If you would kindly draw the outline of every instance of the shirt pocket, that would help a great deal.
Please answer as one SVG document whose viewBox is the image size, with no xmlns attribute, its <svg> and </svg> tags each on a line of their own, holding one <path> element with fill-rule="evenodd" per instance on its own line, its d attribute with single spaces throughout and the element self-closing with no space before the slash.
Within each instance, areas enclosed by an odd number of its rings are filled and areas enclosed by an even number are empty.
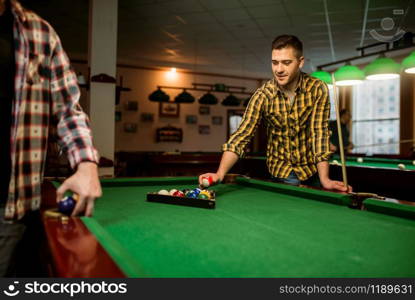
<svg viewBox="0 0 415 300">
<path fill-rule="evenodd" d="M 286 125 L 283 116 L 279 113 L 274 112 L 267 114 L 266 118 L 268 122 L 268 123 L 271 127 L 273 132 L 280 132 L 285 130 Z"/>
<path fill-rule="evenodd" d="M 299 114 L 298 112 L 299 122 L 300 127 L 304 127 L 309 125 L 311 120 L 311 117 L 313 109 L 313 105 L 309 105 L 300 109 Z"/>
</svg>

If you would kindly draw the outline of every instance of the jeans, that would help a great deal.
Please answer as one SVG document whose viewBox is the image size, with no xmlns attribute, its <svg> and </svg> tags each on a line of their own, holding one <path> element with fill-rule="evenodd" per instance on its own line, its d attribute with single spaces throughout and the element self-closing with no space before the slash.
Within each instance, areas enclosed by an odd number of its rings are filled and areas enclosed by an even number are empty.
<svg viewBox="0 0 415 300">
<path fill-rule="evenodd" d="M 25 215 L 22 219 L 12 223 L 4 221 L 4 205 L 0 207 L 0 277 L 45 277 L 49 275 L 46 266 L 42 263 L 46 260 L 42 247 L 46 242 L 39 210 L 33 211 L 27 211 Z"/>
<path fill-rule="evenodd" d="M 26 225 L 21 221 L 17 221 L 13 223 L 9 223 L 4 221 L 5 209 L 3 205 L 0 209 L 0 277 L 13 276 L 14 278 L 14 267 L 16 248 L 18 244 L 22 238 L 26 228 Z"/>
<path fill-rule="evenodd" d="M 282 178 L 272 177 L 275 182 L 288 184 L 297 186 L 301 184 L 304 185 L 316 187 L 321 187 L 321 184 L 317 173 L 312 176 L 306 180 L 304 181 L 300 181 L 298 177 L 294 171 L 291 171 L 291 172 L 287 178 Z"/>
</svg>

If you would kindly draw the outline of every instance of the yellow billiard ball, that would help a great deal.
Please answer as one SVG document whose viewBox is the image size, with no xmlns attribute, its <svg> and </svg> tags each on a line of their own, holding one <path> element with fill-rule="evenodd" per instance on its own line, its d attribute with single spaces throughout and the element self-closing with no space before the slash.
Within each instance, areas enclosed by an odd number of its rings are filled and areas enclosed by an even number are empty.
<svg viewBox="0 0 415 300">
<path fill-rule="evenodd" d="M 357 160 L 357 162 L 362 163 L 363 163 L 363 158 L 362 157 L 358 157 Z"/>
</svg>

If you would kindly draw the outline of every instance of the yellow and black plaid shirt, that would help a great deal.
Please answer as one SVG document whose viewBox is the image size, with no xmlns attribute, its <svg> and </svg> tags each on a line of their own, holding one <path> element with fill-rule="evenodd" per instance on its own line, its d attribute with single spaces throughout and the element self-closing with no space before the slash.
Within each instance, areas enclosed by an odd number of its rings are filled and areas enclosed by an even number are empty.
<svg viewBox="0 0 415 300">
<path fill-rule="evenodd" d="M 244 154 L 244 149 L 254 134 L 261 119 L 265 122 L 268 137 L 267 152 L 267 167 L 272 176 L 285 179 L 293 170 L 300 180 L 306 180 L 317 172 L 317 163 L 328 160 L 331 153 L 329 149 L 329 136 L 328 121 L 330 113 L 330 104 L 327 85 L 320 80 L 301 72 L 299 82 L 295 91 L 295 98 L 292 106 L 289 98 L 284 94 L 274 80 L 270 80 L 257 90 L 250 100 L 238 129 L 223 146 L 223 151 L 232 151 L 242 158 Z"/>
</svg>

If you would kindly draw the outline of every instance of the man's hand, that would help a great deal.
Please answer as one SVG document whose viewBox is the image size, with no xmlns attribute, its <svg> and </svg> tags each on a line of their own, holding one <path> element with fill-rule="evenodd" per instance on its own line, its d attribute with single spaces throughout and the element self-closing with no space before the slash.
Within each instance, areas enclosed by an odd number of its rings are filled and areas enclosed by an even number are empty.
<svg viewBox="0 0 415 300">
<path fill-rule="evenodd" d="M 346 188 L 343 182 L 339 181 L 336 181 L 328 179 L 327 180 L 321 181 L 322 187 L 325 189 L 334 191 L 349 192 L 347 193 L 352 192 L 352 188 L 350 185 Z"/>
<path fill-rule="evenodd" d="M 199 185 L 202 186 L 202 178 L 205 177 L 212 177 L 213 182 L 212 185 L 214 185 L 222 181 L 224 176 L 219 175 L 221 174 L 215 173 L 206 173 L 199 176 Z"/>
<path fill-rule="evenodd" d="M 57 191 L 57 202 L 61 200 L 64 196 L 64 193 L 69 190 L 77 194 L 79 198 L 71 216 L 75 216 L 79 215 L 83 212 L 85 212 L 85 216 L 92 216 L 93 211 L 94 207 L 94 203 L 95 199 L 101 197 L 102 193 L 100 184 L 98 176 L 98 168 L 96 164 L 91 162 L 83 162 L 78 165 L 76 173 L 64 181 Z"/>
</svg>

